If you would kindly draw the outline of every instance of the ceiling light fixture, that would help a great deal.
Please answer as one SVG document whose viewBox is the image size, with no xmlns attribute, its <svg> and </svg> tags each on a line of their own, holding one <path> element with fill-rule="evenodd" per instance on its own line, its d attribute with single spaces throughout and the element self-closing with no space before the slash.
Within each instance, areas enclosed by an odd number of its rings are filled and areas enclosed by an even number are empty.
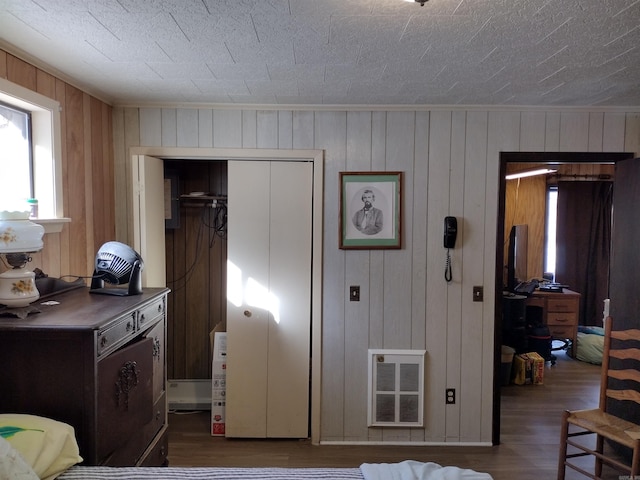
<svg viewBox="0 0 640 480">
<path fill-rule="evenodd" d="M 517 179 L 527 177 L 541 175 L 545 174 L 556 173 L 558 169 L 541 168 L 537 168 L 539 169 L 527 170 L 506 175 L 505 178 L 507 180 Z"/>
<path fill-rule="evenodd" d="M 405 0 L 403 1 L 415 3 L 420 3 L 420 6 L 424 6 L 425 2 L 429 0 Z"/>
</svg>

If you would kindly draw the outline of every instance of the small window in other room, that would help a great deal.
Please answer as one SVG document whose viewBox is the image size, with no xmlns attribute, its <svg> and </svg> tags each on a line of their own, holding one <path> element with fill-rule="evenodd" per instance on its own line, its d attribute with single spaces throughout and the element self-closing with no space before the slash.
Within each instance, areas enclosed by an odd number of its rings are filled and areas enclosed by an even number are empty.
<svg viewBox="0 0 640 480">
<path fill-rule="evenodd" d="M 545 263 L 544 272 L 552 273 L 555 280 L 556 258 L 556 239 L 557 217 L 557 204 L 558 190 L 556 185 L 549 187 L 547 191 L 546 231 L 545 240 Z"/>
</svg>

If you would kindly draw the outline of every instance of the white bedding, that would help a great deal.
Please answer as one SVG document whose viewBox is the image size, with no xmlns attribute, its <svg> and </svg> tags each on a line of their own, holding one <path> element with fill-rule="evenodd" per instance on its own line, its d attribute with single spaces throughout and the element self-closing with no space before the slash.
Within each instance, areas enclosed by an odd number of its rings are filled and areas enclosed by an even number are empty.
<svg viewBox="0 0 640 480">
<path fill-rule="evenodd" d="M 362 464 L 360 468 L 365 480 L 492 480 L 492 477 L 486 473 L 482 473 L 467 469 L 463 469 L 453 466 L 447 466 L 443 467 L 438 464 L 431 462 L 424 463 L 410 460 L 391 464 L 384 463 L 376 464 Z"/>
<path fill-rule="evenodd" d="M 92 467 L 74 466 L 58 477 L 58 480 L 493 480 L 489 474 L 477 472 L 452 466 L 443 467 L 435 463 L 425 463 L 414 461 L 405 461 L 397 463 L 363 464 L 358 468 L 245 468 L 223 467 Z"/>
</svg>

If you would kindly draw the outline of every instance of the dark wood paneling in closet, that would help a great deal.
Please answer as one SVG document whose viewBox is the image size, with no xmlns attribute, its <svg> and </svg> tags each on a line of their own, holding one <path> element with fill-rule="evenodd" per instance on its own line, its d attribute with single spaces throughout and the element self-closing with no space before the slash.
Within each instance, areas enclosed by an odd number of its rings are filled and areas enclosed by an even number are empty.
<svg viewBox="0 0 640 480">
<path fill-rule="evenodd" d="M 172 379 L 202 379 L 211 378 L 210 332 L 219 322 L 226 321 L 226 269 L 227 249 L 226 232 L 217 231 L 215 218 L 219 211 L 211 207 L 209 202 L 199 200 L 181 199 L 179 210 L 179 227 L 166 229 L 167 286 L 173 290 L 169 296 L 168 313 L 168 377 Z M 212 195 L 227 196 L 227 161 L 165 161 L 165 175 L 178 179 L 178 196 L 194 192 L 205 192 Z"/>
</svg>

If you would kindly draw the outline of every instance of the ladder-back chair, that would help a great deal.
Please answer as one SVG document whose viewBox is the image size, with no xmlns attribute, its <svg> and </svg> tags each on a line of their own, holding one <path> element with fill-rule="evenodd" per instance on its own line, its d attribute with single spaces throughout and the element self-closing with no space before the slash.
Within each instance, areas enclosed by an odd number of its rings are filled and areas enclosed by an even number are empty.
<svg viewBox="0 0 640 480">
<path fill-rule="evenodd" d="M 591 410 L 565 411 L 562 418 L 561 440 L 557 480 L 564 480 L 566 468 L 571 468 L 592 479 L 601 479 L 603 465 L 607 465 L 633 478 L 640 474 L 640 425 L 639 425 L 606 412 L 607 398 L 640 404 L 640 330 L 634 329 L 616 331 L 612 329 L 613 320 L 608 316 L 605 322 L 605 331 L 599 403 L 599 407 Z M 624 446 L 631 450 L 631 462 L 619 452 L 614 452 L 610 455 L 604 452 L 604 440 Z M 570 459 L 590 455 L 595 457 L 594 473 L 589 472 Z M 584 441 L 587 437 L 579 441 L 580 436 L 595 434 L 595 447 Z M 567 447 L 573 447 L 569 455 Z"/>
</svg>

